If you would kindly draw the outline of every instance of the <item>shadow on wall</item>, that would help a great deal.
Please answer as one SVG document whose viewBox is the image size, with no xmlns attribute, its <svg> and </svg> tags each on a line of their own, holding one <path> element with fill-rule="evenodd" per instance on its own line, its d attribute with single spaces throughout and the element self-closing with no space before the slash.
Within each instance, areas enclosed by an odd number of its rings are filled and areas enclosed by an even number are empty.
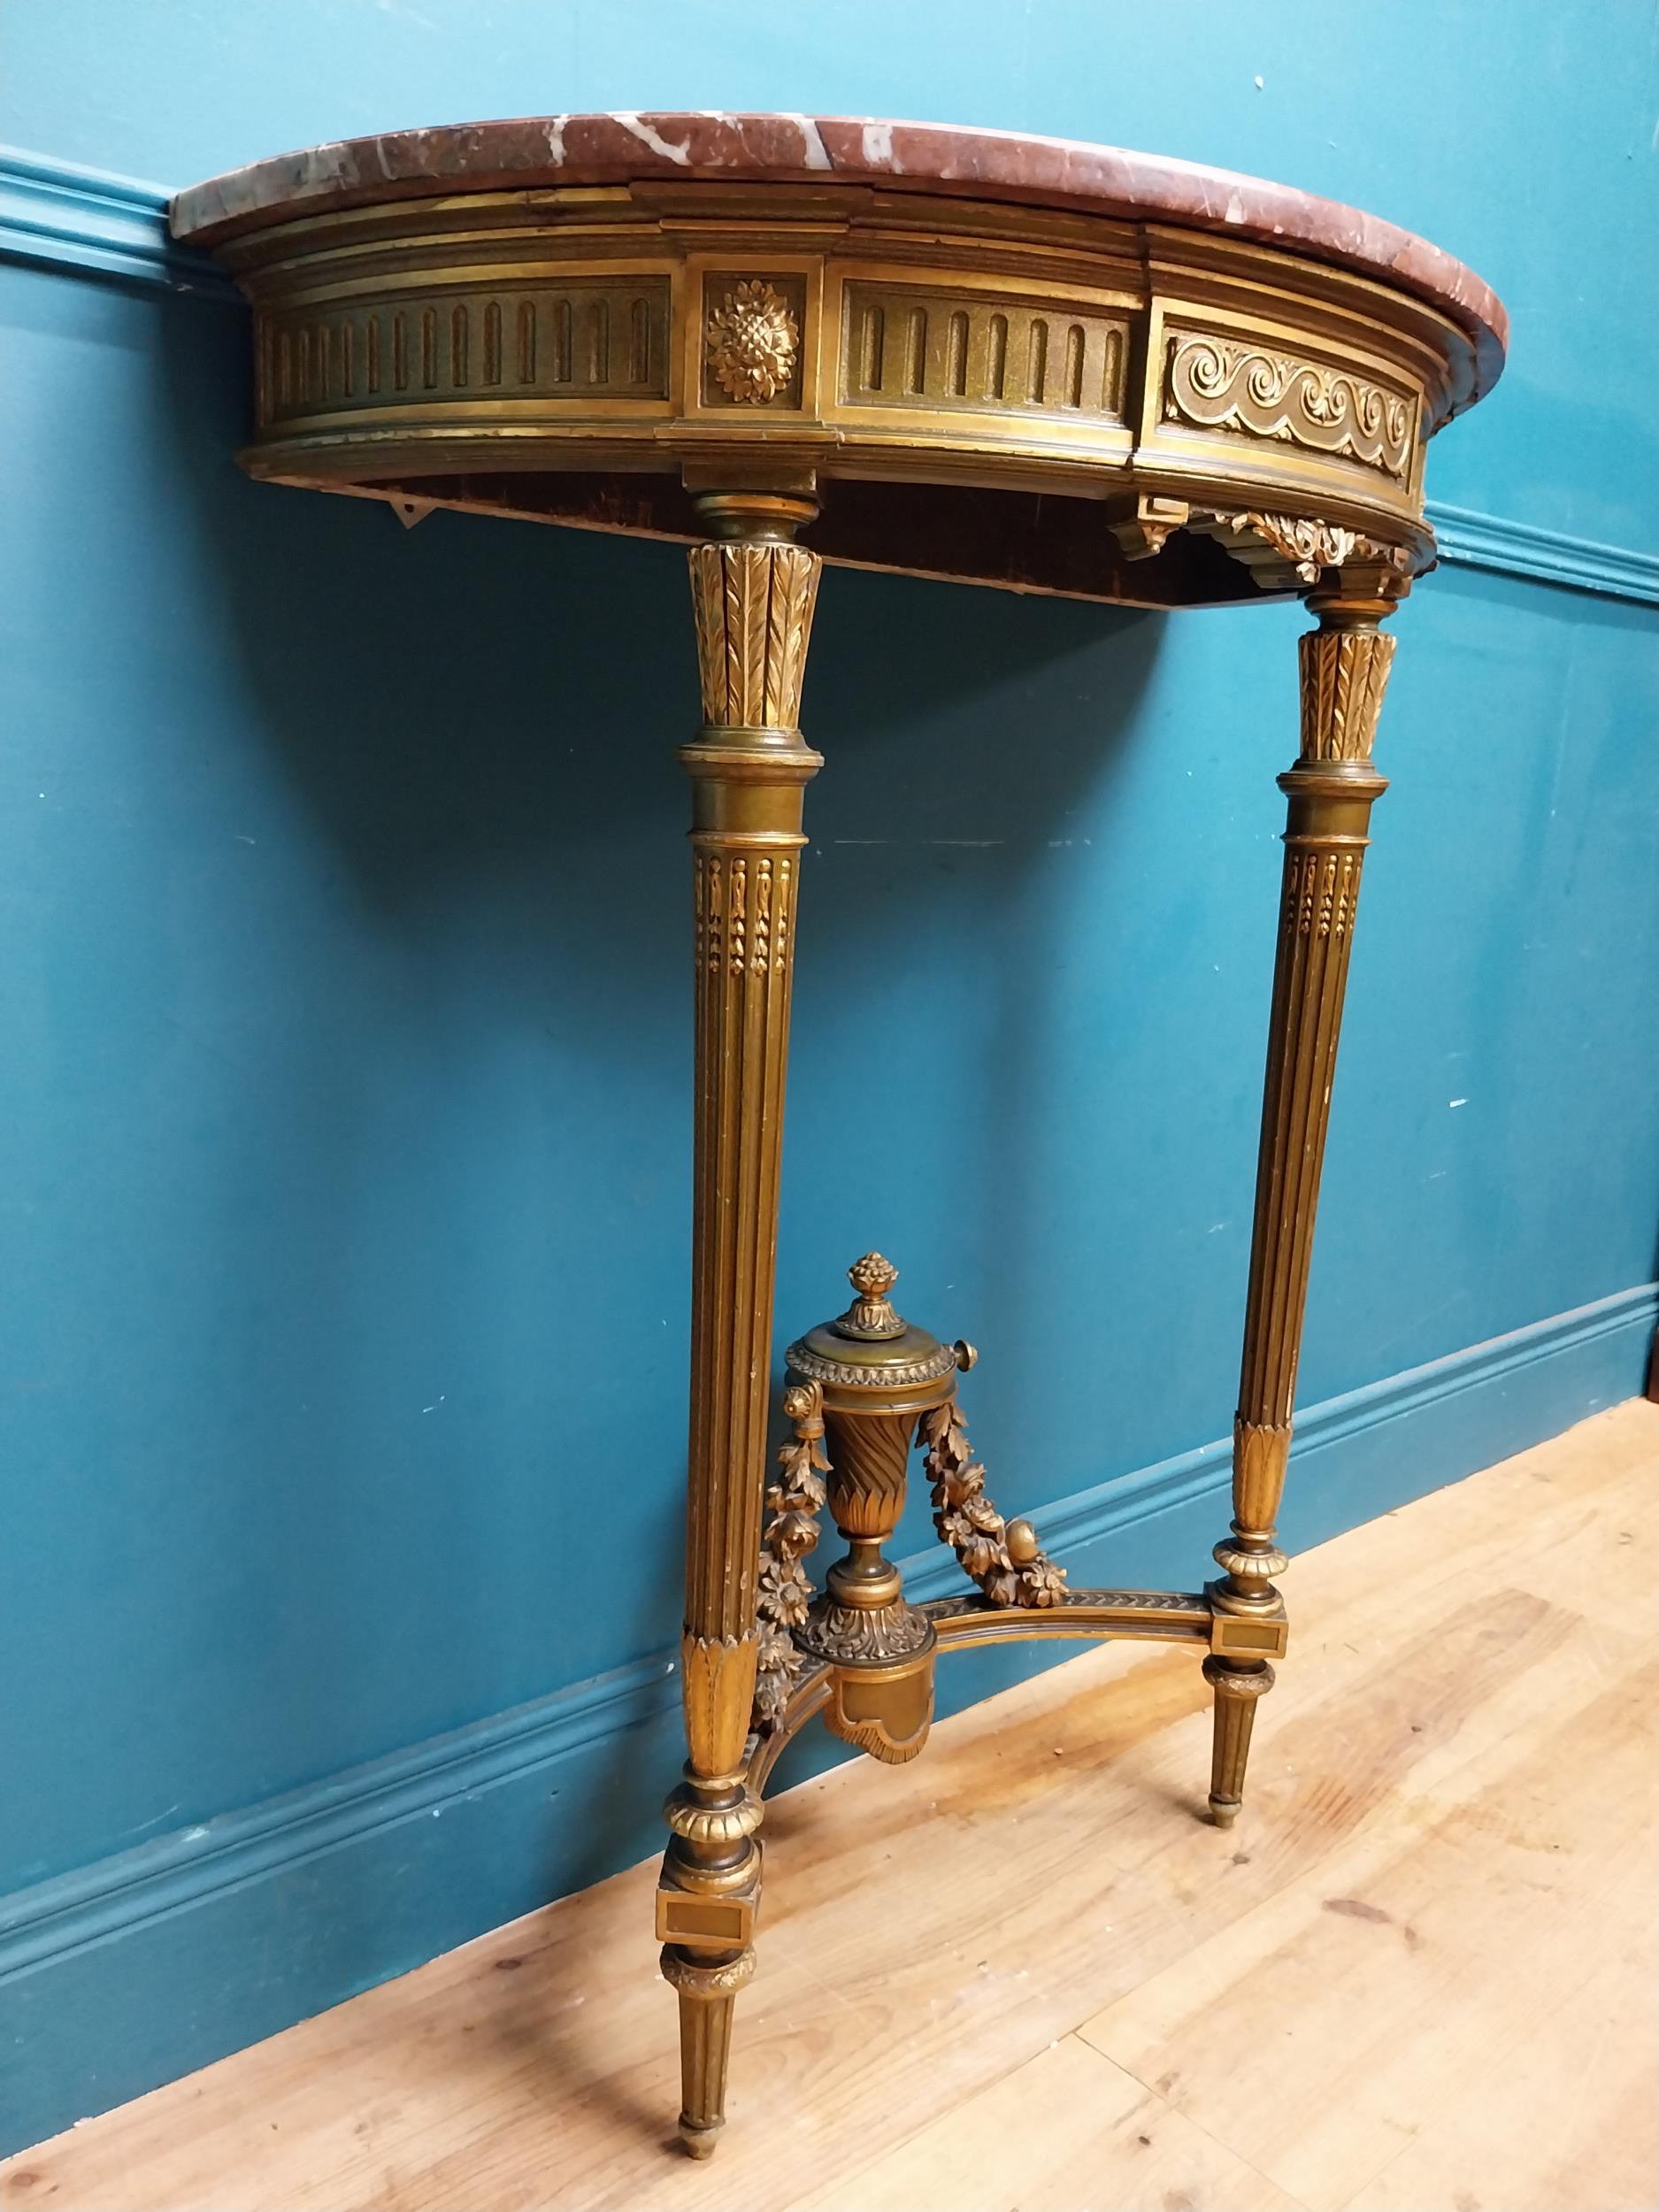
<svg viewBox="0 0 1659 2212">
<path fill-rule="evenodd" d="M 251 1329 L 274 1305 L 332 1418 L 332 1443 L 308 1463 L 281 1463 L 296 1548 L 259 1571 L 304 1586 L 305 1631 L 242 1695 L 281 1706 L 355 1701 L 349 1636 L 317 1614 L 363 1603 L 361 1578 L 318 1579 L 313 1549 L 330 1532 L 372 1575 L 376 1646 L 421 1655 L 395 1724 L 403 1742 L 671 1645 L 678 1633 L 689 1170 L 687 800 L 671 748 L 691 732 L 697 695 L 689 603 L 680 549 L 440 511 L 408 534 L 380 505 L 246 485 L 229 465 L 247 397 L 227 384 L 227 344 L 203 345 L 201 316 L 164 316 L 170 469 L 220 602 L 203 613 L 233 638 L 242 709 L 302 818 L 310 865 L 338 872 L 284 925 L 305 935 L 293 987 L 317 992 L 319 1020 L 296 1007 L 285 1110 L 313 1125 L 334 1179 L 307 1190 L 306 1268 L 236 1286 Z M 916 1097 L 947 1090 L 982 1162 L 969 1203 L 999 1263 L 981 1310 L 1018 1360 L 1023 1240 L 1033 1233 L 1022 1126 L 1040 1078 L 1019 964 L 983 957 L 1057 840 L 1071 803 L 1123 746 L 1163 628 L 1160 617 L 830 570 L 823 586 L 803 719 L 828 764 L 808 798 L 814 843 L 803 902 L 787 1174 L 858 1180 L 874 1118 L 903 1148 Z M 383 1379 L 402 1312 L 441 1371 L 475 1376 L 437 1454 L 411 1467 L 363 1411 Z M 637 1848 L 638 1792 L 619 1771 L 590 1797 L 578 1858 L 563 1835 L 553 1890 L 603 1875 Z M 785 1264 L 779 1338 L 839 1303 L 849 1249 Z M 906 1008 L 912 1065 L 883 1066 L 859 1042 L 872 998 Z M 1076 667 L 1106 664 L 1111 691 L 1078 716 Z M 964 1002 L 989 1048 L 969 1059 L 952 1041 Z M 419 1208 L 391 1223 L 380 1192 L 415 1179 Z M 387 1732 L 387 1695 L 363 1696 L 362 1731 Z M 936 1174 L 918 1167 L 920 1214 L 937 1215 Z"/>
</svg>

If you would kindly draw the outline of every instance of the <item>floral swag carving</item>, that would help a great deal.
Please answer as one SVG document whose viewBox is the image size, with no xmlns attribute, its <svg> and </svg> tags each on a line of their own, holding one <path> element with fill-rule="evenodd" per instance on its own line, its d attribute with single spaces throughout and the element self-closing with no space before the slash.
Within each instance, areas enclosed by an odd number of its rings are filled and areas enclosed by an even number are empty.
<svg viewBox="0 0 1659 2212">
<path fill-rule="evenodd" d="M 954 1397 L 923 1415 L 920 1430 L 937 1533 L 954 1549 L 964 1568 L 992 1606 L 1052 1607 L 1063 1603 L 1065 1594 L 1065 1574 L 1041 1549 L 1028 1521 L 1005 1522 L 985 1490 L 985 1468 L 973 1461 L 959 1405 Z"/>
<path fill-rule="evenodd" d="M 822 1389 L 816 1381 L 789 1387 L 782 1402 L 795 1433 L 778 1452 L 779 1473 L 765 1493 L 771 1517 L 763 1535 L 758 1599 L 759 1653 L 754 1710 L 757 1727 L 766 1732 L 780 1723 L 802 1663 L 791 1632 L 805 1622 L 813 1591 L 802 1562 L 819 1540 L 817 1516 L 824 1506 L 829 1463 L 823 1445 Z"/>
</svg>

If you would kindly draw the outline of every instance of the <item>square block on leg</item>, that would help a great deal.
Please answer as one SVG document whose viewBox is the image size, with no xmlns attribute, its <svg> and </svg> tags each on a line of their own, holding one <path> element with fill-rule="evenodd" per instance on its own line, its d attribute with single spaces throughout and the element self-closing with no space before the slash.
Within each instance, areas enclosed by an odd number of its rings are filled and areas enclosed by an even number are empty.
<svg viewBox="0 0 1659 2212">
<path fill-rule="evenodd" d="M 1283 1656 L 1287 1647 L 1288 1624 L 1285 1616 L 1240 1615 L 1212 1609 L 1210 1648 L 1213 1653 L 1242 1659 L 1271 1659 Z M 1215 1585 L 1210 1590 L 1213 1608 Z"/>
<path fill-rule="evenodd" d="M 658 1941 L 691 1950 L 720 1953 L 747 1949 L 753 1941 L 758 1902 L 758 1886 L 721 1894 L 694 1894 L 678 1886 L 665 1870 L 657 1891 L 656 1932 Z"/>
</svg>

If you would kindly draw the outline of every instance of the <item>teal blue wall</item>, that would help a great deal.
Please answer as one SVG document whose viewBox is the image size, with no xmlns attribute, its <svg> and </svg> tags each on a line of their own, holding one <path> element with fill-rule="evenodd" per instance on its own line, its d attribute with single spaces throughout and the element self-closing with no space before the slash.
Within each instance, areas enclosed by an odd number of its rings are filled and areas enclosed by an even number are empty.
<svg viewBox="0 0 1659 2212">
<path fill-rule="evenodd" d="M 28 2140 L 287 2023 L 655 1847 L 655 1806 L 672 1768 L 687 1267 L 685 791 L 671 756 L 695 700 L 682 558 L 677 549 L 442 514 L 404 534 L 381 508 L 250 486 L 229 464 L 247 409 L 241 309 L 165 286 L 150 203 L 49 191 L 14 167 L 0 195 L 0 1033 L 6 1038 L 0 1260 L 0 2146 Z M 551 108 L 745 105 L 909 114 L 1087 135 L 1254 170 L 1371 207 L 1465 256 L 1503 294 L 1517 323 L 1509 374 L 1430 457 L 1454 549 L 1407 608 L 1379 753 L 1388 775 L 1356 956 L 1301 1387 L 1309 1418 L 1286 1517 L 1301 1545 L 1397 1504 L 1638 1389 L 1651 1328 L 1659 1192 L 1659 434 L 1653 10 L 1640 0 L 1400 5 L 1327 39 L 1303 12 L 1128 5 L 545 5 L 545 0 L 298 0 L 260 11 L 127 0 L 10 0 L 0 31 L 0 136 L 47 159 L 180 183 L 297 142 L 409 123 Z M 1079 1576 L 1190 1583 L 1221 1526 L 1278 871 L 1276 772 L 1294 751 L 1295 609 L 1165 618 L 834 572 L 826 577 L 804 718 L 829 762 L 812 793 L 779 1299 L 785 1330 L 833 1309 L 845 1262 L 876 1241 L 902 1263 L 905 1310 L 982 1345 L 973 1426 L 1006 1509 L 1041 1509 Z M 957 1701 L 1009 1678 L 989 1662 L 953 1662 Z M 850 933 L 872 960 L 858 995 L 838 984 Z"/>
</svg>

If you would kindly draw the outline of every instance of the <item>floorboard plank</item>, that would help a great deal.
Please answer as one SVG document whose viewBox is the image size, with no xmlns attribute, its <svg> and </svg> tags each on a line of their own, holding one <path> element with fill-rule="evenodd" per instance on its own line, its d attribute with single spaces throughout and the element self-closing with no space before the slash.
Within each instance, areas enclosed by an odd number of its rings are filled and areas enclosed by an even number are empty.
<svg viewBox="0 0 1659 2212">
<path fill-rule="evenodd" d="M 1224 2203 L 1233 2212 L 1301 2212 L 1294 2200 L 1090 2047 L 1070 2036 L 1058 2041 L 961 2109 L 941 2116 L 887 2156 L 790 2204 L 787 2212 L 1155 2212 Z"/>
</svg>

